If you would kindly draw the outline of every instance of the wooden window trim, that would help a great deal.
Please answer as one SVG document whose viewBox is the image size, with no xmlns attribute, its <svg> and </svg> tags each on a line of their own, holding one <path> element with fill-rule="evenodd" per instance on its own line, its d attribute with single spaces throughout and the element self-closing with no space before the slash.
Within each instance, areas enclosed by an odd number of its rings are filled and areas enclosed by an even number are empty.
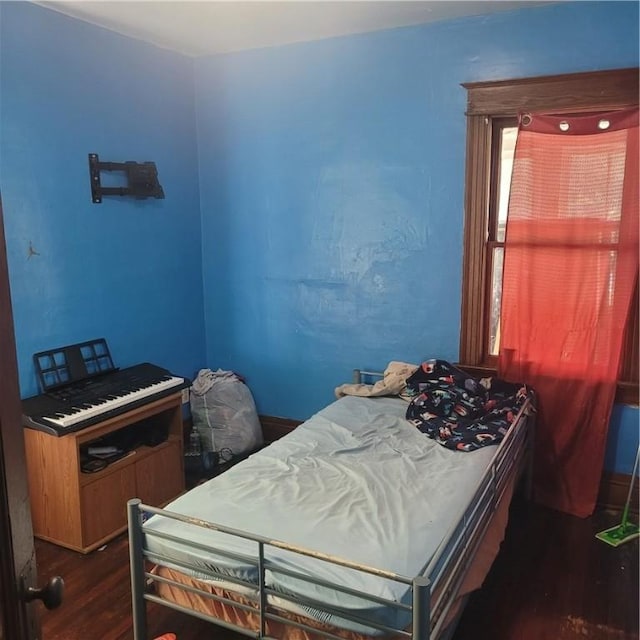
<svg viewBox="0 0 640 640">
<path fill-rule="evenodd" d="M 479 375 L 495 375 L 496 359 L 485 353 L 488 331 L 488 317 L 485 311 L 485 294 L 488 280 L 486 239 L 490 212 L 489 208 L 491 193 L 491 144 L 493 119 L 512 117 L 523 111 L 565 113 L 618 109 L 638 105 L 639 85 L 639 68 L 622 69 L 487 82 L 465 83 L 461 84 L 467 91 L 467 127 L 464 243 L 460 348 L 460 364 Z M 616 402 L 638 404 L 638 383 L 619 382 Z M 633 367 L 637 379 L 637 363 L 633 363 L 620 373 L 623 379 L 633 374 Z M 634 337 L 628 334 L 625 338 L 625 352 L 633 346 Z M 638 309 L 633 309 L 630 321 L 638 323 Z"/>
<path fill-rule="evenodd" d="M 513 116 L 524 110 L 535 112 L 540 111 L 559 113 L 605 110 L 635 106 L 638 102 L 638 80 L 639 68 L 631 68 L 591 72 L 548 76 L 498 81 L 467 83 L 461 84 L 468 92 L 467 115 L 481 115 L 493 117 L 504 116 Z"/>
</svg>

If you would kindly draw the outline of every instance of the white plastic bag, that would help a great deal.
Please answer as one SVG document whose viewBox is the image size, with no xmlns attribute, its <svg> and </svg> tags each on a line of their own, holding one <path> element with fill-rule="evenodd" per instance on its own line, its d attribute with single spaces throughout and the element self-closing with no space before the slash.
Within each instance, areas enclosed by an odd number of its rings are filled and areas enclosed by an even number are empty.
<svg viewBox="0 0 640 640">
<path fill-rule="evenodd" d="M 201 369 L 190 390 L 190 400 L 193 423 L 200 434 L 203 452 L 221 452 L 235 456 L 254 450 L 263 445 L 263 436 L 253 397 L 248 387 L 231 371 Z"/>
</svg>

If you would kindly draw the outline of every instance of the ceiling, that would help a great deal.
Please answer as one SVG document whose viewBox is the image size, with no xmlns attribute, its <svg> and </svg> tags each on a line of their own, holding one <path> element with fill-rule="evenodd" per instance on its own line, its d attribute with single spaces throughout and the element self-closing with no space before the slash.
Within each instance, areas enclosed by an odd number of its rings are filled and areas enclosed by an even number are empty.
<svg viewBox="0 0 640 640">
<path fill-rule="evenodd" d="M 436 1 L 372 0 L 319 1 L 307 0 L 223 0 L 213 1 L 181 0 L 168 1 L 152 0 L 66 1 L 54 0 L 35 3 L 99 26 L 191 56 L 200 56 L 314 40 L 337 36 L 367 32 L 473 15 L 478 15 L 546 4 L 549 2 L 505 1 L 475 1 L 441 0 Z"/>
</svg>

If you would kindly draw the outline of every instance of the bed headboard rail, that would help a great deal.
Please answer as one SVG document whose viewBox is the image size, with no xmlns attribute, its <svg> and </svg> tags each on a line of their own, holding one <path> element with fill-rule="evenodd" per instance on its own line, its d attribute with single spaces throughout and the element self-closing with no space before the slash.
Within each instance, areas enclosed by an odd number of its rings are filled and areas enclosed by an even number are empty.
<svg viewBox="0 0 640 640">
<path fill-rule="evenodd" d="M 367 378 L 384 378 L 384 372 L 371 371 L 358 369 L 353 369 L 353 384 L 359 384 L 363 383 L 363 380 Z"/>
</svg>

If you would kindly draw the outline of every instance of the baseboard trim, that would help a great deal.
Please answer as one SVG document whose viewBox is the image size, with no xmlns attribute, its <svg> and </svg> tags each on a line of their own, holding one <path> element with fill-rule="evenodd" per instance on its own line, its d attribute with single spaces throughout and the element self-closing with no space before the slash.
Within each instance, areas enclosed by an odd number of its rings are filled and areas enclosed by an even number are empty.
<svg viewBox="0 0 640 640">
<path fill-rule="evenodd" d="M 600 488 L 598 499 L 598 504 L 599 508 L 614 510 L 618 511 L 623 509 L 628 493 L 632 475 L 608 472 L 604 472 L 601 479 Z M 639 480 L 636 476 L 634 483 L 630 505 L 630 512 L 638 514 L 639 508 Z"/>
<path fill-rule="evenodd" d="M 261 426 L 265 443 L 270 443 L 282 437 L 293 430 L 302 423 L 302 421 L 265 415 L 258 415 Z M 191 430 L 193 423 L 192 417 L 190 416 L 183 419 L 183 423 L 185 439 Z"/>
<path fill-rule="evenodd" d="M 303 422 L 302 421 L 265 415 L 259 415 L 259 419 L 261 424 L 265 443 L 270 443 L 286 435 L 292 431 Z"/>
</svg>

